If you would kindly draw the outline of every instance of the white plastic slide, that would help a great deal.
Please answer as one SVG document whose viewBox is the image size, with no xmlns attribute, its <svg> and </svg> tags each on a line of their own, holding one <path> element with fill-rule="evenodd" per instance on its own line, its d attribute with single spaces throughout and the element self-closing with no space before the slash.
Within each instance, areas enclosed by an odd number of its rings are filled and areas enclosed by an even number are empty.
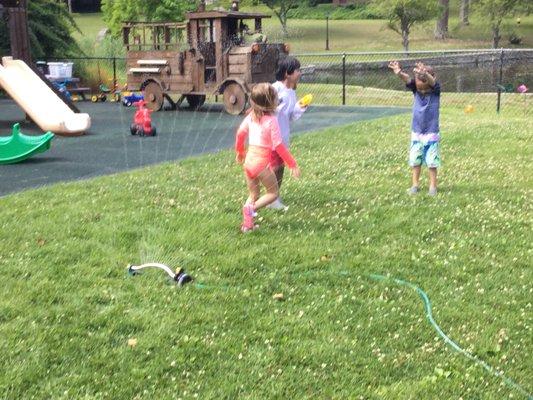
<svg viewBox="0 0 533 400">
<path fill-rule="evenodd" d="M 91 120 L 88 114 L 74 113 L 39 77 L 26 63 L 20 60 L 15 60 L 11 57 L 3 57 L 0 67 L 0 85 L 8 94 L 32 119 L 43 131 L 50 131 L 57 134 L 71 136 L 80 135 L 90 128 Z"/>
</svg>

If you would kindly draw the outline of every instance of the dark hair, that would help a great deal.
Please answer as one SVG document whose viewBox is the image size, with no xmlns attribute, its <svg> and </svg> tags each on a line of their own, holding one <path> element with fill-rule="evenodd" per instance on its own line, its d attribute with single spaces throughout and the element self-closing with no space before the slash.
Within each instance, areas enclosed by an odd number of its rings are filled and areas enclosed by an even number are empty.
<svg viewBox="0 0 533 400">
<path fill-rule="evenodd" d="M 276 81 L 283 81 L 286 79 L 286 75 L 290 75 L 292 74 L 301 67 L 299 60 L 292 56 L 288 56 L 279 62 L 278 67 L 276 74 Z"/>
</svg>

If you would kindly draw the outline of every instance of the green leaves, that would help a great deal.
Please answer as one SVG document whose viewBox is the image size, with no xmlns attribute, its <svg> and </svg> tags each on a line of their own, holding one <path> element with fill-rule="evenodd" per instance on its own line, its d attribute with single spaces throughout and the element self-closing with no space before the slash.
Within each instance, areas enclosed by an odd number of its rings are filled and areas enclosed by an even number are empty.
<svg viewBox="0 0 533 400">
<path fill-rule="evenodd" d="M 410 29 L 414 24 L 435 18 L 440 11 L 436 2 L 423 0 L 372 0 L 371 5 L 374 11 L 388 20 L 387 26 L 391 29 L 403 36 L 403 44 L 406 51 L 408 50 Z"/>
<path fill-rule="evenodd" d="M 196 9 L 196 2 L 193 0 L 102 0 L 102 11 L 104 15 L 104 19 L 107 23 L 113 34 L 119 34 L 121 25 L 124 21 L 180 21 L 184 20 L 186 12 Z"/>
<path fill-rule="evenodd" d="M 524 6 L 522 0 L 479 0 L 473 4 L 474 10 L 485 18 L 489 23 L 491 27 L 493 36 L 493 47 L 495 48 L 499 47 L 499 42 L 501 38 L 500 33 L 500 27 L 504 18 L 514 14 L 516 12 L 522 11 L 527 13 L 531 11 L 530 6 Z"/>
<path fill-rule="evenodd" d="M 288 37 L 287 26 L 288 12 L 292 9 L 297 8 L 301 2 L 298 0 L 261 0 L 261 2 L 271 9 L 278 18 L 282 26 L 283 35 Z"/>
<path fill-rule="evenodd" d="M 65 5 L 52 0 L 33 0 L 28 3 L 28 19 L 30 43 L 33 58 L 35 59 L 47 56 L 52 57 L 56 56 L 58 57 L 79 56 L 81 51 L 76 42 L 71 35 L 74 30 L 79 30 L 74 20 L 68 11 Z M 9 33 L 6 24 L 0 24 L 0 54 L 10 54 Z"/>
</svg>

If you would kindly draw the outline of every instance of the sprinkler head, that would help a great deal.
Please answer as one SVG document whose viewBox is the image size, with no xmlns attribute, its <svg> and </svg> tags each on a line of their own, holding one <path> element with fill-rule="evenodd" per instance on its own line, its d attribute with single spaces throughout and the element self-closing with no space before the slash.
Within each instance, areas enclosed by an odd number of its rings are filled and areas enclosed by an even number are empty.
<svg viewBox="0 0 533 400">
<path fill-rule="evenodd" d="M 134 266 L 130 264 L 129 263 L 127 267 L 128 271 L 128 274 L 134 276 L 138 274 L 138 272 L 133 269 Z"/>
<path fill-rule="evenodd" d="M 175 276 L 173 280 L 177 282 L 179 286 L 183 286 L 188 283 L 192 281 L 194 279 L 189 275 L 187 274 L 183 268 L 177 268 Z"/>
</svg>

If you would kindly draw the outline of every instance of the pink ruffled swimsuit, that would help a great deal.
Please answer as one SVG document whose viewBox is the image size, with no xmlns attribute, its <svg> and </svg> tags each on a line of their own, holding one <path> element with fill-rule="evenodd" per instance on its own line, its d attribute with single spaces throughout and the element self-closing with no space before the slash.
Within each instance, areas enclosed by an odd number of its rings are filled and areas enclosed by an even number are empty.
<svg viewBox="0 0 533 400">
<path fill-rule="evenodd" d="M 267 168 L 271 168 L 272 153 L 276 152 L 290 169 L 296 167 L 296 162 L 283 143 L 278 122 L 275 116 L 269 115 L 264 115 L 259 122 L 254 121 L 250 113 L 244 120 L 237 131 L 235 149 L 238 154 L 242 155 L 246 154 L 244 165 L 245 172 L 250 179 L 255 179 Z M 245 143 L 247 137 L 249 142 L 248 151 L 245 150 Z"/>
</svg>

